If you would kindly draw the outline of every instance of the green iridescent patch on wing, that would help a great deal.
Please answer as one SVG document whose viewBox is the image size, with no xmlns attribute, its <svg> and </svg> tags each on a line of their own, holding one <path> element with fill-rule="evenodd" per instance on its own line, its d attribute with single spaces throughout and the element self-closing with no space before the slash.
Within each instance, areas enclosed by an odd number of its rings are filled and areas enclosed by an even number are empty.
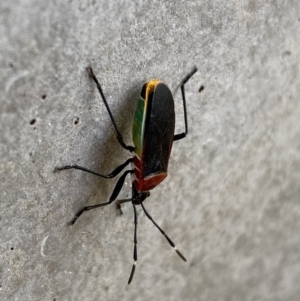
<svg viewBox="0 0 300 301">
<path fill-rule="evenodd" d="M 144 130 L 146 115 L 146 102 L 141 96 L 138 100 L 136 111 L 134 116 L 134 120 L 132 130 L 133 141 L 135 146 L 136 147 L 135 152 L 140 158 L 142 154 L 143 141 L 144 135 Z"/>
</svg>

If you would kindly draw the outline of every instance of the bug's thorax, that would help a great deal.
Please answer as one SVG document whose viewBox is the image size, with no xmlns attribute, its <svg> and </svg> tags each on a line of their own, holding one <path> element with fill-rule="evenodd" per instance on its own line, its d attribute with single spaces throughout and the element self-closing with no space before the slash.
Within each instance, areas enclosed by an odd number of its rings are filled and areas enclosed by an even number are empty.
<svg viewBox="0 0 300 301">
<path fill-rule="evenodd" d="M 160 172 L 162 171 L 145 176 L 144 169 L 144 162 L 135 154 L 133 158 L 132 166 L 134 171 L 132 175 L 133 180 L 133 184 L 138 192 L 147 192 L 152 189 L 154 188 L 162 182 L 167 176 L 167 172 Z"/>
</svg>

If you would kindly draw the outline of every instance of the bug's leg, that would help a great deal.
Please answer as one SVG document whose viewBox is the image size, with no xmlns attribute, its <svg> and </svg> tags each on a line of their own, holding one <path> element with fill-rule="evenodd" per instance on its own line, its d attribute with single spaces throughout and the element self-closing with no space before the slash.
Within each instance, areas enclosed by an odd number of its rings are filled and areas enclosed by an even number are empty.
<svg viewBox="0 0 300 301">
<path fill-rule="evenodd" d="M 106 175 L 95 172 L 88 169 L 87 168 L 76 165 L 68 165 L 60 167 L 55 167 L 54 171 L 58 171 L 70 169 L 74 169 L 81 170 L 88 173 L 101 177 L 106 178 L 108 179 L 113 178 L 119 174 L 126 166 L 130 164 L 133 160 L 132 157 L 125 162 L 119 166 L 114 170 L 110 173 Z"/>
<path fill-rule="evenodd" d="M 135 269 L 137 261 L 137 229 L 138 219 L 135 205 L 132 203 L 133 204 L 134 212 L 134 222 L 135 226 L 134 231 L 134 247 L 133 258 L 134 260 L 130 276 L 128 282 L 128 284 L 130 284 L 133 278 L 135 271 Z"/>
<path fill-rule="evenodd" d="M 121 204 L 126 202 L 130 202 L 133 200 L 131 199 L 124 199 L 120 200 L 117 200 L 116 203 L 116 208 L 120 211 L 120 215 L 124 214 L 123 213 L 121 208 Z"/>
<path fill-rule="evenodd" d="M 186 259 L 176 247 L 172 240 L 168 237 L 166 233 L 158 226 L 151 216 L 146 210 L 142 202 L 141 205 L 146 215 L 153 223 L 165 237 L 169 243 L 174 249 L 180 257 L 182 260 L 186 261 Z"/>
<path fill-rule="evenodd" d="M 133 150 L 134 152 L 135 147 L 126 145 L 121 134 L 118 129 L 115 121 L 108 104 L 103 92 L 102 88 L 98 80 L 94 74 L 92 68 L 88 66 L 87 70 L 89 74 L 93 80 L 95 82 L 99 92 L 105 105 L 109 115 L 114 127 L 117 134 L 117 138 L 120 144 L 123 148 L 128 150 L 132 152 Z"/>
<path fill-rule="evenodd" d="M 132 170 L 128 170 L 124 172 L 124 173 L 119 179 L 112 193 L 108 202 L 106 202 L 99 204 L 84 207 L 76 213 L 72 220 L 69 223 L 69 225 L 73 225 L 81 214 L 86 211 L 93 209 L 94 209 L 108 205 L 112 203 L 116 199 L 120 192 L 122 187 L 123 187 L 126 176 L 130 173 L 134 173 L 133 172 Z"/>
<path fill-rule="evenodd" d="M 174 137 L 173 141 L 179 140 L 185 138 L 188 132 L 188 125 L 187 114 L 186 103 L 184 86 L 189 79 L 196 73 L 197 69 L 195 66 L 192 71 L 186 76 L 180 84 L 181 91 L 182 95 L 183 104 L 184 112 L 185 130 L 183 133 L 178 134 L 174 135 Z"/>
</svg>

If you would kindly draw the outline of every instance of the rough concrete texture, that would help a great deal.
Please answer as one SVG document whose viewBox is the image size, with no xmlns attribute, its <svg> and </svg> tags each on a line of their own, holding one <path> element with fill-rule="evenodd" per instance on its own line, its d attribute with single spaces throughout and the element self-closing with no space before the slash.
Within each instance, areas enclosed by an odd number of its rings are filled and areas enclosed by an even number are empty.
<svg viewBox="0 0 300 301">
<path fill-rule="evenodd" d="M 233 1 L 146 1 L 142 0 L 108 1 L 64 1 L 17 0 L 0 2 L 1 135 L 0 140 L 0 276 L 0 300 L 48 300 L 52 301 L 85 300 L 300 300 L 300 259 L 300 78 L 299 73 L 300 51 L 300 1 L 261 1 L 255 0 Z M 80 207 L 107 201 L 117 179 L 106 180 L 78 171 L 53 172 L 54 167 L 68 163 L 76 163 L 103 173 L 108 173 L 130 156 L 117 142 L 114 130 L 97 90 L 85 71 L 88 64 L 92 66 L 102 85 L 114 115 L 126 141 L 131 142 L 131 128 L 136 99 L 144 82 L 154 77 L 162 79 L 173 90 L 195 64 L 199 70 L 186 86 L 190 130 L 187 138 L 174 143 L 169 166 L 169 176 L 144 203 L 158 224 L 168 233 L 189 261 L 184 264 L 138 206 L 138 262 L 135 277 L 131 285 L 127 285 L 132 263 L 133 241 L 133 211 L 130 203 L 124 204 L 122 217 L 113 205 L 84 213 L 73 227 L 66 226 Z M 181 97 L 178 91 L 175 95 L 177 117 L 176 132 L 184 129 Z M 129 178 L 120 197 L 131 195 Z"/>
</svg>

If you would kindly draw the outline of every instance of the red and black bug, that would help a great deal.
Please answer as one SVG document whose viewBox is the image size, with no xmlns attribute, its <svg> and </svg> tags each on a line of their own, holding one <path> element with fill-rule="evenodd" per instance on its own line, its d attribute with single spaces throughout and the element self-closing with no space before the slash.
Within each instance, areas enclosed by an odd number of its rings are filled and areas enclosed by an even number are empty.
<svg viewBox="0 0 300 301">
<path fill-rule="evenodd" d="M 171 92 L 165 84 L 158 80 L 151 80 L 143 86 L 138 102 L 133 123 L 132 131 L 134 146 L 129 146 L 124 142 L 123 137 L 119 131 L 103 92 L 102 88 L 93 72 L 92 68 L 87 68 L 89 74 L 96 84 L 116 132 L 118 141 L 122 147 L 132 153 L 132 157 L 118 167 L 110 173 L 106 175 L 92 171 L 81 166 L 75 165 L 68 165 L 60 167 L 56 167 L 55 171 L 70 169 L 78 169 L 101 177 L 110 179 L 116 176 L 127 166 L 131 163 L 132 169 L 126 170 L 117 182 L 109 201 L 96 205 L 84 207 L 76 213 L 74 217 L 69 224 L 73 225 L 79 216 L 85 211 L 108 205 L 116 200 L 128 174 L 132 174 L 132 198 L 118 201 L 117 205 L 120 209 L 120 205 L 125 202 L 132 202 L 134 213 L 134 221 L 135 225 L 134 234 L 134 248 L 133 257 L 134 261 L 128 283 L 129 285 L 134 275 L 137 258 L 137 219 L 136 205 L 140 205 L 147 216 L 165 237 L 169 243 L 183 260 L 186 261 L 185 257 L 180 253 L 173 242 L 161 228 L 156 223 L 146 209 L 142 201 L 151 195 L 149 191 L 155 187 L 166 178 L 167 174 L 169 159 L 173 142 L 184 138 L 188 132 L 188 125 L 184 85 L 198 69 L 196 67 L 188 74 L 180 84 L 184 111 L 185 131 L 179 134 L 174 135 L 175 127 L 175 114 L 173 97 Z"/>
</svg>

